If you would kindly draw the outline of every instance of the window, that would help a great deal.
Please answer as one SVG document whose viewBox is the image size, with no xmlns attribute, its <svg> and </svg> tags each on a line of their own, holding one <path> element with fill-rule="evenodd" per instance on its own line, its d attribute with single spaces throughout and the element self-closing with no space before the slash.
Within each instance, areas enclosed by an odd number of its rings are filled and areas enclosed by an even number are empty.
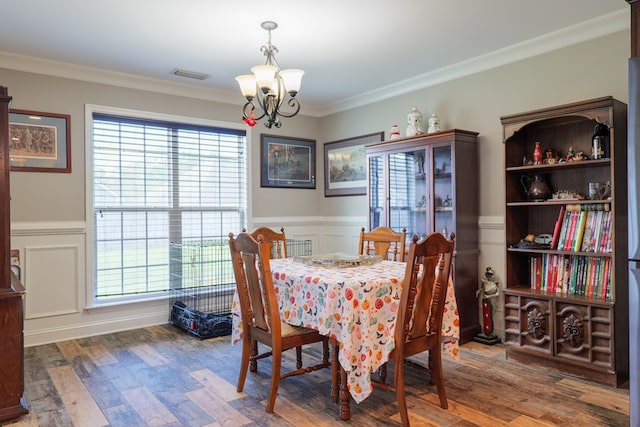
<svg viewBox="0 0 640 427">
<path fill-rule="evenodd" d="M 228 247 L 228 232 L 241 230 L 246 224 L 246 139 L 244 131 L 183 123 L 135 118 L 92 112 L 92 159 L 94 299 L 100 302 L 144 296 L 160 295 L 176 287 L 226 285 L 234 283 Z"/>
</svg>

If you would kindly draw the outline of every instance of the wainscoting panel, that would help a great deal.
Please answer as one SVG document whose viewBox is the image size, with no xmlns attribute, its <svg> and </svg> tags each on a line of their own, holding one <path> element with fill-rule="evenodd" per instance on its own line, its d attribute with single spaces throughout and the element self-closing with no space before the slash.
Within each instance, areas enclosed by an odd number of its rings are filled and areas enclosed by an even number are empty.
<svg viewBox="0 0 640 427">
<path fill-rule="evenodd" d="M 27 291 L 25 299 L 25 320 L 37 318 L 61 315 L 65 314 L 78 313 L 80 304 L 78 292 L 79 286 L 78 271 L 82 270 L 78 264 L 80 250 L 79 245 L 57 246 L 25 246 L 24 251 L 25 255 L 23 273 L 23 283 Z"/>
<path fill-rule="evenodd" d="M 169 307 L 167 298 L 163 297 L 153 300 L 107 304 L 97 307 L 87 300 L 88 289 L 92 282 L 91 266 L 87 264 L 86 229 L 84 222 L 55 222 L 51 223 L 12 223 L 12 249 L 19 249 L 23 281 L 27 289 L 26 302 L 25 347 L 167 323 Z M 249 227 L 266 226 L 277 229 L 284 226 L 288 238 L 312 240 L 312 254 L 343 253 L 356 253 L 360 229 L 368 223 L 365 216 L 346 216 L 326 217 L 303 217 L 253 218 Z M 479 258 L 479 274 L 483 274 L 485 266 L 492 266 L 502 283 L 504 268 L 504 233 L 502 217 L 480 217 L 479 226 L 480 251 Z M 502 335 L 502 310 L 500 305 L 495 317 L 497 333 Z"/>
</svg>

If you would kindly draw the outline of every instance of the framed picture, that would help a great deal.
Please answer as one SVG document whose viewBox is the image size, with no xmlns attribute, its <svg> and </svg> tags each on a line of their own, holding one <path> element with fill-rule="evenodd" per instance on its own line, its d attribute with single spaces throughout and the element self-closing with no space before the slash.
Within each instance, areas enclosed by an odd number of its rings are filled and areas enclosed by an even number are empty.
<svg viewBox="0 0 640 427">
<path fill-rule="evenodd" d="M 324 144 L 324 167 L 325 189 L 325 197 L 339 196 L 366 195 L 367 177 L 367 165 L 365 144 L 383 141 L 384 136 L 384 132 L 375 133 L 328 143 Z"/>
<path fill-rule="evenodd" d="M 70 116 L 68 115 L 11 109 L 9 113 L 10 151 L 10 171 L 52 172 L 65 173 L 71 173 L 70 134 Z"/>
<path fill-rule="evenodd" d="M 261 134 L 261 187 L 300 188 L 315 189 L 315 179 L 316 145 L 315 140 L 276 136 Z"/>
</svg>

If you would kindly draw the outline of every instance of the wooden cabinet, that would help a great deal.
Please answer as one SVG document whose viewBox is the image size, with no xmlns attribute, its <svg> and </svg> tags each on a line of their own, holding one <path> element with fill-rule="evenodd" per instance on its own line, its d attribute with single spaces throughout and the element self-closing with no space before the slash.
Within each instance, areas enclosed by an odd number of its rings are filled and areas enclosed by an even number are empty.
<svg viewBox="0 0 640 427">
<path fill-rule="evenodd" d="M 506 234 L 505 343 L 508 358 L 552 367 L 577 376 L 613 386 L 622 385 L 628 378 L 628 342 L 627 331 L 628 309 L 626 150 L 627 117 L 626 105 L 610 97 L 595 99 L 502 117 L 505 157 L 505 230 Z M 604 152 L 600 159 L 592 159 L 593 138 L 597 124 L 605 124 L 609 129 L 597 143 L 603 144 Z M 589 183 L 610 183 L 610 189 L 588 199 Z M 548 193 L 532 187 L 535 176 L 548 186 Z M 542 161 L 534 163 L 537 142 L 542 153 Z M 536 243 L 525 240 L 527 235 L 540 237 Z M 549 243 L 539 235 L 551 235 Z"/>
<path fill-rule="evenodd" d="M 9 135 L 8 112 L 11 99 L 8 95 L 6 87 L 0 87 L 0 206 L 0 268 L 0 422 L 15 418 L 28 412 L 26 402 L 23 396 L 24 390 L 24 355 L 23 332 L 23 298 L 24 290 L 22 286 L 12 274 L 10 266 L 10 224 L 9 163 Z"/>
<path fill-rule="evenodd" d="M 478 285 L 478 190 L 477 133 L 456 129 L 367 145 L 368 173 L 369 227 L 388 226 L 397 231 L 407 228 L 408 243 L 414 234 L 421 238 L 434 231 L 456 234 L 453 274 L 454 285 L 460 316 L 460 328 L 461 342 L 469 342 L 479 331 L 478 304 L 476 296 Z"/>
</svg>

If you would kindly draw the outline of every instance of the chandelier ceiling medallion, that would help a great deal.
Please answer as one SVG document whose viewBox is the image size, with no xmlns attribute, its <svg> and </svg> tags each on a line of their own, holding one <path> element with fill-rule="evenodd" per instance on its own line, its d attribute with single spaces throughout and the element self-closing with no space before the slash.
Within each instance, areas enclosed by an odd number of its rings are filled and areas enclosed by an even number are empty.
<svg viewBox="0 0 640 427">
<path fill-rule="evenodd" d="M 250 126 L 254 126 L 256 121 L 266 117 L 264 124 L 268 128 L 281 127 L 280 117 L 292 118 L 300 112 L 300 104 L 296 96 L 300 88 L 302 77 L 305 71 L 298 69 L 291 69 L 281 70 L 275 56 L 279 49 L 271 43 L 271 31 L 277 29 L 278 23 L 271 21 L 266 21 L 261 24 L 262 28 L 268 31 L 268 42 L 259 49 L 266 57 L 265 65 L 258 65 L 251 68 L 252 75 L 241 75 L 236 77 L 242 93 L 247 101 L 243 108 L 243 122 Z"/>
</svg>

